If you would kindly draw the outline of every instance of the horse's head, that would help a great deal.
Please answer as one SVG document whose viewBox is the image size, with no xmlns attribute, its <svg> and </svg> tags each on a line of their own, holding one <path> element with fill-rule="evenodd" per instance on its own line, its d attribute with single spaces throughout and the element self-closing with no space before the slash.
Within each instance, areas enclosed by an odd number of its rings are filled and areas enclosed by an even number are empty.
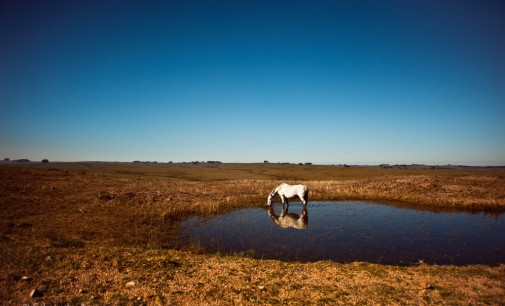
<svg viewBox="0 0 505 306">
<path fill-rule="evenodd" d="M 272 205 L 272 200 L 274 196 L 272 193 L 268 196 L 267 203 L 267 205 L 270 205 L 268 206 Z"/>
<path fill-rule="evenodd" d="M 277 188 L 275 188 L 269 195 L 267 201 L 267 205 L 270 205 L 268 206 L 272 205 L 272 200 L 277 194 Z"/>
</svg>

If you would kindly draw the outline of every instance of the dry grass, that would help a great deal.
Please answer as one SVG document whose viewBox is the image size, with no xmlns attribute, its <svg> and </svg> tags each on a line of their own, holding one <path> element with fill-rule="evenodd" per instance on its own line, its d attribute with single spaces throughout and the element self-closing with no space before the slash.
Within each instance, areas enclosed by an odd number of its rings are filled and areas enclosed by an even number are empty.
<svg viewBox="0 0 505 306">
<path fill-rule="evenodd" d="M 134 247 L 108 248 L 101 247 L 79 249 L 71 248 L 61 249 L 40 246 L 36 249 L 10 249 L 14 251 L 36 252 L 28 257 L 33 268 L 8 269 L 1 277 L 2 285 L 0 295 L 4 301 L 10 300 L 19 303 L 43 302 L 47 303 L 150 304 L 230 304 L 377 304 L 500 304 L 505 293 L 505 266 L 495 268 L 483 266 L 460 267 L 450 266 L 432 266 L 400 267 L 361 263 L 344 264 L 328 261 L 309 263 L 284 262 L 269 260 L 258 260 L 245 257 L 197 254 L 174 250 L 165 250 Z M 31 299 L 28 295 L 32 288 L 37 288 L 43 296 Z M 434 288 L 428 289 L 422 283 L 430 283 Z M 21 280 L 24 275 L 31 277 L 26 281 Z M 128 286 L 133 281 L 134 285 Z"/>
<path fill-rule="evenodd" d="M 443 176 L 411 175 L 409 176 L 393 176 L 341 181 L 316 181 L 306 182 L 311 188 L 311 197 L 317 199 L 352 199 L 382 201 L 393 201 L 413 203 L 431 207 L 450 208 L 456 208 L 472 210 L 494 210 L 503 211 L 505 207 L 505 178 L 498 176 L 481 176 L 477 175 L 463 176 Z"/>
<path fill-rule="evenodd" d="M 239 256 L 204 255 L 178 249 L 175 232 L 178 221 L 192 215 L 205 215 L 219 213 L 243 207 L 264 205 L 267 195 L 280 181 L 304 183 L 311 188 L 309 200 L 340 200 L 349 199 L 412 202 L 423 205 L 427 208 L 441 207 L 445 208 L 456 207 L 476 210 L 503 211 L 505 206 L 505 171 L 498 169 L 403 170 L 397 169 L 288 166 L 280 165 L 223 165 L 212 168 L 191 165 L 145 166 L 122 164 L 87 163 L 30 167 L 0 167 L 0 247 L 0 301 L 20 303 L 36 301 L 50 303 L 72 302 L 115 303 L 262 303 L 416 303 L 500 303 L 505 295 L 505 267 L 471 267 L 425 266 L 400 268 L 362 263 L 348 264 L 325 262 L 303 264 L 256 260 Z M 35 287 L 42 292 L 42 297 L 29 299 L 29 291 Z M 420 288 L 420 282 L 431 282 L 436 289 L 430 290 Z M 131 288 L 124 286 L 130 280 L 137 284 Z M 21 276 L 29 276 L 32 280 L 22 281 Z"/>
</svg>

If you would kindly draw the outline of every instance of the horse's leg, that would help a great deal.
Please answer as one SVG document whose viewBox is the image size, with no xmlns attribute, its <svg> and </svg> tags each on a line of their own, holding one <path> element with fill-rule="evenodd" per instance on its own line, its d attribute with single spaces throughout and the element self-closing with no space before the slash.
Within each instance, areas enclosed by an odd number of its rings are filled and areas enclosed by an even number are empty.
<svg viewBox="0 0 505 306">
<path fill-rule="evenodd" d="M 306 199 L 302 196 L 299 195 L 300 200 L 302 201 L 303 205 L 306 205 L 307 203 Z"/>
</svg>

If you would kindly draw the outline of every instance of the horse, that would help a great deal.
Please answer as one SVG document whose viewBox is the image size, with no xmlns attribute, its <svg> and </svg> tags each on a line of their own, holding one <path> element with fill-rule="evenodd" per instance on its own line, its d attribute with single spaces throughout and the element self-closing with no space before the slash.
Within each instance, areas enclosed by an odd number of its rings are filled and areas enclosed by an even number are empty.
<svg viewBox="0 0 505 306">
<path fill-rule="evenodd" d="M 267 205 L 272 205 L 272 198 L 279 194 L 284 207 L 285 202 L 288 206 L 289 204 L 288 199 L 298 196 L 304 205 L 306 205 L 308 200 L 308 187 L 304 185 L 290 185 L 283 183 L 276 188 L 268 195 Z"/>
<path fill-rule="evenodd" d="M 307 206 L 303 205 L 302 215 L 298 215 L 294 213 L 288 213 L 288 207 L 283 208 L 280 216 L 276 216 L 272 205 L 268 209 L 268 214 L 274 222 L 274 223 L 283 228 L 292 227 L 298 229 L 303 229 L 307 228 L 308 223 L 308 219 Z"/>
</svg>

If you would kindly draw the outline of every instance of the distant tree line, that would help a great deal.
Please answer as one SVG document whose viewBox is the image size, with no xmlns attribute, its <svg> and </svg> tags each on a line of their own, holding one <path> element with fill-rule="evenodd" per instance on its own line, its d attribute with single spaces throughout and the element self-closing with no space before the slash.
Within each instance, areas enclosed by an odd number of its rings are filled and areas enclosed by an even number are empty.
<svg viewBox="0 0 505 306">
<path fill-rule="evenodd" d="M 24 158 L 22 159 L 18 159 L 12 160 L 12 162 L 25 163 L 32 162 L 28 159 Z M 3 161 L 5 162 L 9 162 L 11 161 L 10 158 L 4 158 Z M 49 160 L 48 159 L 44 159 L 40 162 L 45 163 L 49 163 Z"/>
<path fill-rule="evenodd" d="M 142 161 L 136 160 L 134 161 L 133 162 L 133 163 L 137 163 L 148 164 L 156 164 L 159 162 L 155 161 Z"/>
</svg>

